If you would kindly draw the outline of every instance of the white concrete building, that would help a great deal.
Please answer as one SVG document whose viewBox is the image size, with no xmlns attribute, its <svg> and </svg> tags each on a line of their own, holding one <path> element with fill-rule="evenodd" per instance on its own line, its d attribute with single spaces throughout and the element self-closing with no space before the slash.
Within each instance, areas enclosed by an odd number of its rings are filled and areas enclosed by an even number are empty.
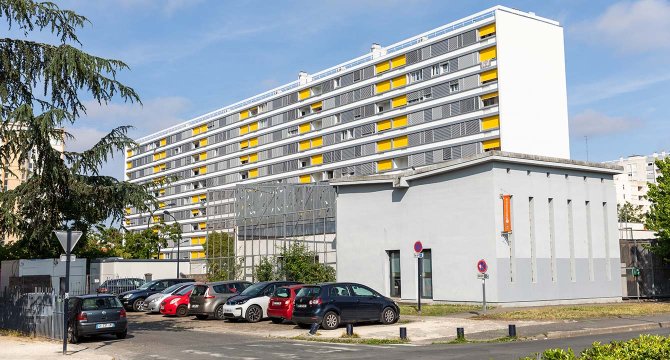
<svg viewBox="0 0 670 360">
<path fill-rule="evenodd" d="M 134 183 L 153 183 L 152 191 L 160 200 L 160 210 L 152 214 L 128 208 L 125 222 L 129 230 L 140 230 L 157 221 L 178 221 L 182 227 L 186 245 L 181 246 L 185 256 L 197 259 L 205 256 L 202 247 L 208 230 L 208 217 L 201 204 L 207 201 L 207 190 L 232 188 L 237 184 L 260 182 L 309 183 L 352 176 L 367 175 L 438 163 L 495 150 L 568 158 L 569 147 L 563 30 L 558 22 L 506 7 L 497 6 L 388 46 L 373 45 L 369 53 L 313 74 L 301 72 L 298 80 L 137 140 L 139 147 L 126 150 L 126 179 Z M 162 249 L 162 258 L 175 256 L 175 248 Z M 163 217 L 163 210 L 168 210 L 172 216 Z M 167 185 L 161 180 L 175 178 Z"/>
<path fill-rule="evenodd" d="M 482 301 L 481 280 L 477 280 L 477 263 L 481 258 L 488 262 L 487 301 L 501 305 L 613 301 L 621 300 L 620 258 L 613 176 L 621 171 L 619 166 L 494 151 L 448 162 L 389 174 L 343 178 L 331 182 L 337 189 L 337 280 L 365 283 L 385 295 L 407 300 L 416 300 L 418 291 L 417 266 L 413 245 L 417 240 L 424 244 L 423 297 L 437 301 L 473 303 Z M 503 202 L 500 195 L 511 195 L 511 234 L 503 234 Z"/>
<path fill-rule="evenodd" d="M 657 179 L 660 175 L 659 170 L 655 164 L 655 160 L 662 160 L 670 155 L 664 152 L 644 156 L 640 155 L 635 155 L 608 162 L 610 164 L 615 164 L 624 168 L 624 172 L 614 176 L 617 198 L 617 204 L 623 205 L 626 201 L 639 208 L 645 213 L 649 211 L 650 204 L 645 196 L 648 190 L 648 183 L 657 184 Z"/>
</svg>

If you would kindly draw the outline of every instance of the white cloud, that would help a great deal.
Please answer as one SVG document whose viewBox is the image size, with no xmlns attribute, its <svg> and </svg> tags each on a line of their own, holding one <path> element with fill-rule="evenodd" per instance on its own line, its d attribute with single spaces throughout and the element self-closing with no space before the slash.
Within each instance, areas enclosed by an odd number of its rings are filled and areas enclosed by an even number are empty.
<svg viewBox="0 0 670 360">
<path fill-rule="evenodd" d="M 572 137 L 593 136 L 606 135 L 624 132 L 633 128 L 641 125 L 640 120 L 632 118 L 622 117 L 613 117 L 591 109 L 588 109 L 574 116 L 570 120 L 570 132 Z"/>
<path fill-rule="evenodd" d="M 615 97 L 621 95 L 639 91 L 660 83 L 670 81 L 670 74 L 661 72 L 652 76 L 642 78 L 638 76 L 628 75 L 619 75 L 615 77 L 603 79 L 592 83 L 583 84 L 575 86 L 569 95 L 569 100 L 571 105 L 583 105 Z"/>
<path fill-rule="evenodd" d="M 658 51 L 660 49 L 670 49 L 670 0 L 640 0 L 638 1 L 620 1 L 608 7 L 603 14 L 596 18 L 578 24 L 572 29 L 575 34 L 598 43 L 604 43 L 622 52 Z"/>
</svg>

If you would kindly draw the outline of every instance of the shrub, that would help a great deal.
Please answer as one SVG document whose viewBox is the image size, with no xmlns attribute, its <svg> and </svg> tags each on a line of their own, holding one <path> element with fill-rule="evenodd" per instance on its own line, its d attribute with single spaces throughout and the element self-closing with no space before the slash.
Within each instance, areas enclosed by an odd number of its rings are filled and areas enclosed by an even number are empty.
<svg viewBox="0 0 670 360">
<path fill-rule="evenodd" d="M 566 350 L 560 349 L 549 349 L 541 353 L 534 356 L 522 358 L 522 360 L 571 360 L 575 359 L 602 360 L 661 360 L 670 359 L 670 337 L 654 335 L 640 335 L 639 337 L 626 341 L 614 341 L 607 344 L 602 344 L 598 342 L 593 343 L 591 347 L 583 350 L 577 358 L 571 349 Z"/>
</svg>

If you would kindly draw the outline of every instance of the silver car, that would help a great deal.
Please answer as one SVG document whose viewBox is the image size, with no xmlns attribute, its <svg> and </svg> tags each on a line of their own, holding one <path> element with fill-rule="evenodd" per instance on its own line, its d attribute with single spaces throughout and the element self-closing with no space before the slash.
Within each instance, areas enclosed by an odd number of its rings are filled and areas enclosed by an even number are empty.
<svg viewBox="0 0 670 360">
<path fill-rule="evenodd" d="M 186 283 L 180 283 L 173 285 L 158 293 L 151 295 L 145 299 L 143 306 L 143 310 L 149 313 L 160 313 L 160 305 L 162 301 L 176 293 L 184 288 L 194 284 L 194 282 L 188 282 Z"/>
</svg>

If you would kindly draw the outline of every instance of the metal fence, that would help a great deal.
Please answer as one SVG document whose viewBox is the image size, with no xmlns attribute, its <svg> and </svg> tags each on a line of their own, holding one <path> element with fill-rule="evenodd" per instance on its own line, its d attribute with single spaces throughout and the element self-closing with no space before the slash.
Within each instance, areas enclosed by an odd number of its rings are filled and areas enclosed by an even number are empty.
<svg viewBox="0 0 670 360">
<path fill-rule="evenodd" d="M 23 291 L 19 288 L 15 288 L 2 293 L 0 297 L 0 328 L 15 330 L 33 336 L 45 337 L 53 339 L 62 339 L 63 335 L 63 319 L 64 297 L 52 288 L 37 288 L 30 292 Z M 76 292 L 69 295 L 78 295 Z"/>
</svg>

